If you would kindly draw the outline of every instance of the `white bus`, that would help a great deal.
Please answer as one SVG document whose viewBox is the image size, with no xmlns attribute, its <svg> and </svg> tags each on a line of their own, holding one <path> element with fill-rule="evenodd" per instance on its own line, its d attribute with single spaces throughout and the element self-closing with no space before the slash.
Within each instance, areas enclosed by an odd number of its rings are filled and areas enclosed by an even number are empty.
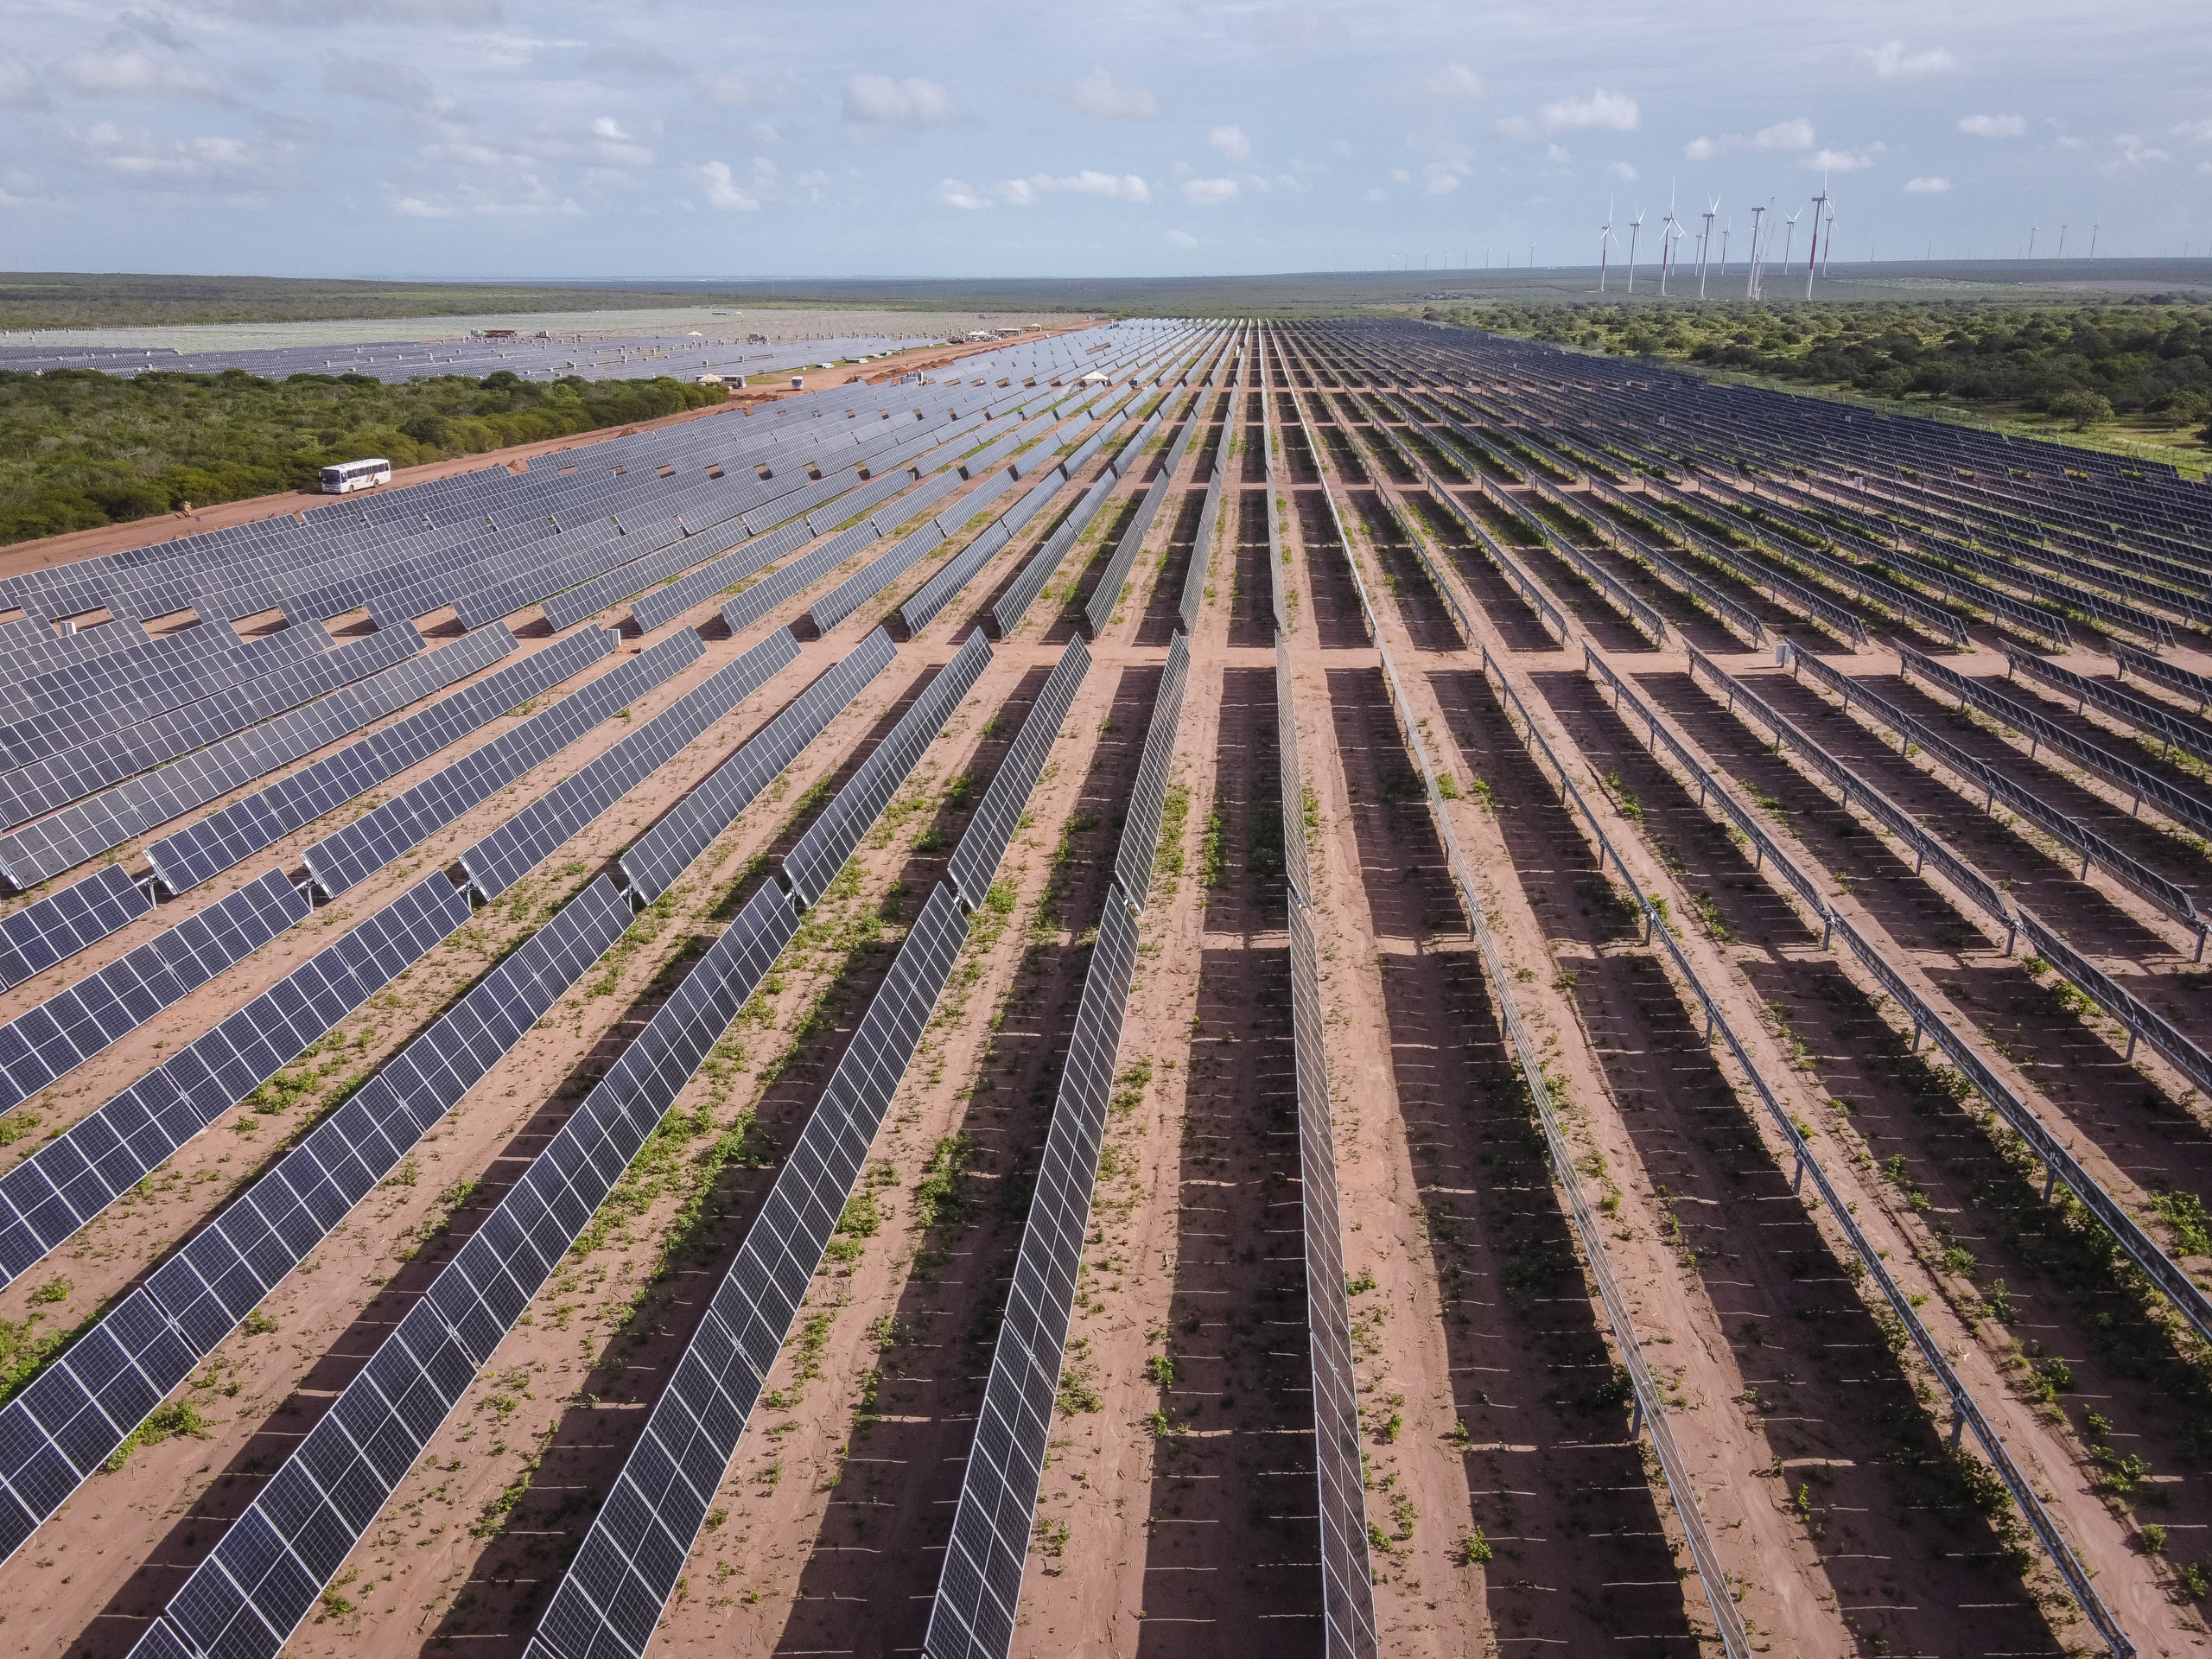
<svg viewBox="0 0 2212 1659">
<path fill-rule="evenodd" d="M 391 464 L 387 459 L 372 458 L 320 469 L 321 493 L 343 494 L 359 489 L 389 483 L 391 474 Z"/>
</svg>

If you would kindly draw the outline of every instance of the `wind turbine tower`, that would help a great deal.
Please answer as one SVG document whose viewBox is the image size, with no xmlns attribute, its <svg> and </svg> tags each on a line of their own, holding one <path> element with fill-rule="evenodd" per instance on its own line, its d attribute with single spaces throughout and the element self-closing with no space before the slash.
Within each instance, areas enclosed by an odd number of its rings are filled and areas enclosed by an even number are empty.
<svg viewBox="0 0 2212 1659">
<path fill-rule="evenodd" d="M 1609 200 L 1607 219 L 1601 227 L 1600 293 L 1605 292 L 1609 249 L 1613 239 L 1611 220 L 1613 203 Z"/>
<path fill-rule="evenodd" d="M 1762 216 L 1767 209 L 1763 206 L 1755 206 L 1752 210 L 1753 224 L 1751 242 L 1751 255 L 1747 264 L 1747 282 L 1745 297 L 1748 301 L 1758 298 L 1759 280 L 1763 251 L 1761 245 Z"/>
<path fill-rule="evenodd" d="M 2064 254 L 2065 241 L 2068 226 L 2063 221 L 2057 249 L 2056 257 L 2063 260 Z"/>
<path fill-rule="evenodd" d="M 1824 177 L 1823 191 L 1810 202 L 1814 215 L 1811 230 L 1811 244 L 1808 249 L 1808 282 L 1806 297 L 1808 301 L 1813 297 L 1815 276 L 1818 267 L 1822 213 L 1828 201 L 1827 186 Z"/>
<path fill-rule="evenodd" d="M 1667 297 L 1669 278 L 1672 267 L 1673 245 L 1678 228 L 1678 222 L 1675 216 L 1674 193 L 1670 186 L 1670 208 L 1661 229 L 1662 242 L 1660 294 L 1662 297 Z"/>
<path fill-rule="evenodd" d="M 1637 237 L 1646 211 L 1639 207 L 1636 218 L 1630 222 L 1631 236 L 1630 256 L 1629 267 L 1628 292 L 1632 296 L 1634 286 Z"/>
<path fill-rule="evenodd" d="M 1700 284 L 1699 292 L 1700 302 L 1706 299 L 1706 275 L 1713 219 L 1717 213 L 1719 197 L 1710 199 L 1708 208 L 1703 213 L 1705 228 L 1700 238 Z"/>
</svg>

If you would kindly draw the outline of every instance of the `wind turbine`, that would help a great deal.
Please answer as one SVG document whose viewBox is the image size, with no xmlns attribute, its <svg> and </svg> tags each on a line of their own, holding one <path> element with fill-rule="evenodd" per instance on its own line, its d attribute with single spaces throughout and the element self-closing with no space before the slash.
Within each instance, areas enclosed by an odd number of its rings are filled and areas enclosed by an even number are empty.
<svg viewBox="0 0 2212 1659">
<path fill-rule="evenodd" d="M 1768 209 L 1764 206 L 1755 206 L 1751 210 L 1753 219 L 1751 244 L 1751 254 L 1747 263 L 1747 282 L 1745 297 L 1747 301 L 1758 299 L 1762 255 L 1761 238 L 1762 216 Z"/>
<path fill-rule="evenodd" d="M 1813 297 L 1815 276 L 1818 268 L 1822 214 L 1828 200 L 1827 183 L 1824 174 L 1823 191 L 1810 201 L 1814 214 L 1811 230 L 1811 242 L 1808 251 L 1808 280 L 1806 296 L 1808 301 Z"/>
<path fill-rule="evenodd" d="M 1646 211 L 1639 207 L 1636 218 L 1630 222 L 1631 236 L 1630 257 L 1629 269 L 1628 292 L 1632 295 L 1634 285 L 1637 236 Z"/>
<path fill-rule="evenodd" d="M 1605 292 L 1609 249 L 1613 239 L 1611 222 L 1613 202 L 1609 199 L 1607 219 L 1601 229 L 1600 293 Z"/>
<path fill-rule="evenodd" d="M 2094 259 L 2095 250 L 2098 232 L 2101 226 L 2101 220 L 2093 222 L 2092 245 L 2088 257 Z"/>
<path fill-rule="evenodd" d="M 1673 246 L 1679 224 L 1675 213 L 1675 192 L 1670 183 L 1670 201 L 1669 213 L 1662 225 L 1662 251 L 1660 295 L 1667 297 L 1669 276 L 1671 270 Z"/>
<path fill-rule="evenodd" d="M 1785 252 L 1783 264 L 1786 271 L 1789 264 L 1791 250 L 1794 245 L 1794 231 L 1796 223 L 1804 211 L 1802 207 L 1797 213 L 1788 216 L 1785 221 L 1788 230 L 1785 239 Z"/>
<path fill-rule="evenodd" d="M 1724 279 L 1727 276 L 1729 243 L 1732 227 L 1732 215 L 1729 219 L 1725 221 L 1722 228 L 1723 242 L 1720 273 Z"/>
<path fill-rule="evenodd" d="M 1824 279 L 1828 274 L 1835 241 L 1835 227 L 1837 218 L 1832 199 L 1826 211 L 1826 236 L 1821 255 L 1821 274 Z"/>
<path fill-rule="evenodd" d="M 2056 257 L 2063 260 L 2064 254 L 2064 248 L 2068 225 L 2063 222 L 2059 239 Z"/>
<path fill-rule="evenodd" d="M 1704 213 L 1705 229 L 1700 238 L 1700 284 L 1699 292 L 1700 302 L 1706 299 L 1706 276 L 1713 218 L 1717 215 L 1719 197 L 1710 199 L 1708 207 Z"/>
<path fill-rule="evenodd" d="M 2031 228 L 2026 257 L 2032 260 L 2035 238 L 2039 226 L 2031 225 Z"/>
</svg>

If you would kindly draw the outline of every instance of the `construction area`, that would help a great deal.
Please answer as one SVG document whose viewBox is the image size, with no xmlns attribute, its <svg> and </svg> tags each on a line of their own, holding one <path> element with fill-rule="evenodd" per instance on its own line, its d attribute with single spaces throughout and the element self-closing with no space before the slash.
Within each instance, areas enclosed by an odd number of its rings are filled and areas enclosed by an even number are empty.
<svg viewBox="0 0 2212 1659">
<path fill-rule="evenodd" d="M 1425 323 L 1141 320 L 978 344 L 922 384 L 830 385 L 274 518 L 0 575 L 0 1624 L 40 1659 L 272 1659 L 276 1654 L 632 1659 L 653 1651 L 880 1656 L 2171 1655 L 2204 1651 L 2212 1567 L 2212 499 L 2167 470 Z"/>
</svg>

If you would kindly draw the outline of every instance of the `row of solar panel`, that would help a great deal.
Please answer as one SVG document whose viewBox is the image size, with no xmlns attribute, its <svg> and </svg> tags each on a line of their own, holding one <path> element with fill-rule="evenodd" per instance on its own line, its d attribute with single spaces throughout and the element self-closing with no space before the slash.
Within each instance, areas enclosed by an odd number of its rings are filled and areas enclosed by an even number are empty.
<svg viewBox="0 0 2212 1659">
<path fill-rule="evenodd" d="M 196 1651 L 216 1647 L 273 1654 L 447 1413 L 613 1185 L 681 1084 L 710 1048 L 795 928 L 796 915 L 779 887 L 760 892 L 726 939 L 741 937 L 741 973 L 732 973 L 717 1007 L 689 1006 L 668 1022 L 668 1042 L 689 1045 L 686 1060 L 668 1063 L 641 1049 L 648 1075 L 611 1074 L 494 1211 L 271 1484 L 168 1605 L 174 1630 L 149 1631 L 141 1648 L 164 1652 L 182 1640 Z M 820 1110 L 779 1176 L 778 1192 L 809 1166 L 822 1127 L 872 1108 L 871 1135 L 963 939 L 966 928 L 948 891 L 940 887 L 916 926 L 830 1085 L 845 1111 Z M 836 1145 L 855 1174 L 865 1137 L 856 1148 Z M 601 1519 L 626 1501 L 620 1485 Z M 835 1208 L 819 1229 L 825 1243 Z"/>
<path fill-rule="evenodd" d="M 727 664 L 555 785 L 461 854 L 459 861 L 473 889 L 486 902 L 508 890 L 524 874 L 649 777 L 748 696 L 799 658 L 798 647 L 788 631 L 779 630 Z"/>
<path fill-rule="evenodd" d="M 607 1499 L 554 1596 L 529 1651 L 543 1659 L 606 1659 L 642 1653 L 676 1580 L 893 1097 L 967 935 L 960 903 L 950 881 L 935 887 L 777 1179 Z M 979 860 L 1005 843 L 987 795 L 953 856 L 986 889 L 996 868 Z M 1012 803 L 1016 817 L 1027 802 L 1027 784 Z M 993 787 L 1018 763 L 1012 750 Z M 1044 695 L 1024 730 L 1036 723 Z"/>
<path fill-rule="evenodd" d="M 617 636 L 593 629 L 544 647 L 186 829 L 156 842 L 149 849 L 150 861 L 162 885 L 174 893 L 188 891 L 487 724 L 611 653 Z M 490 647 L 512 640 L 503 628 L 467 638 L 423 660 L 431 664 L 480 636 L 486 660 L 498 660 Z M 472 672 L 467 655 L 454 667 Z"/>
<path fill-rule="evenodd" d="M 408 658 L 366 678 L 283 713 L 0 837 L 0 872 L 23 889 L 157 827 L 458 681 L 512 651 L 513 640 L 502 626 L 473 634 L 436 652 Z"/>
<path fill-rule="evenodd" d="M 13 1108 L 56 1081 L 303 918 L 310 909 L 309 899 L 280 872 L 272 871 L 163 931 L 0 1027 L 0 1112 Z"/>
<path fill-rule="evenodd" d="M 303 856 L 311 877 L 327 896 L 340 893 L 575 741 L 634 700 L 698 659 L 705 647 L 695 631 L 684 630 L 602 675 L 561 700 L 308 849 Z"/>
<path fill-rule="evenodd" d="M 149 1412 L 400 1162 L 407 1153 L 630 925 L 630 907 L 602 877 L 559 912 L 253 1185 L 0 1412 L 0 1548 L 11 1550 L 113 1452 Z M 467 899 L 436 874 L 386 912 L 413 902 L 426 923 L 414 935 L 433 943 L 467 917 Z"/>
<path fill-rule="evenodd" d="M 153 909 L 153 897 L 118 864 L 111 864 L 75 884 L 0 918 L 0 989 L 12 988 L 84 950 Z"/>
<path fill-rule="evenodd" d="M 184 1303 L 166 1311 L 168 1322 L 195 1355 L 204 1355 L 278 1277 L 299 1262 L 439 1116 L 449 1109 L 626 928 L 629 906 L 603 878 L 592 885 L 325 1123 L 218 1224 L 155 1275 L 148 1288 L 159 1298 L 165 1284 L 185 1290 Z M 670 1098 L 741 1002 L 775 951 L 762 958 L 677 1074 L 671 1071 L 665 1037 L 693 1027 L 697 994 L 713 984 L 728 945 L 742 940 L 743 922 L 708 957 L 607 1082 L 620 1100 L 631 1097 L 643 1056 L 666 1074 Z M 842 686 L 843 698 L 834 704 L 815 696 L 804 737 L 810 738 L 888 656 L 888 639 L 858 654 L 862 674 L 817 683 Z M 0 1422 L 0 1440 L 27 1452 L 39 1438 Z M 65 1484 L 26 1509 L 33 1520 L 67 1497 Z M 107 1454 L 95 1443 L 73 1465 L 77 1478 Z M 139 1416 L 182 1374 L 181 1370 L 135 1404 Z M 118 1437 L 137 1419 L 105 1413 Z M 708 834 L 718 833 L 744 803 L 739 801 Z M 107 1323 L 130 1322 L 129 1304 Z M 75 1381 L 50 1384 L 67 1392 Z M 791 917 L 787 900 L 774 905 Z"/>
<path fill-rule="evenodd" d="M 32 1266 L 230 1107 L 243 1099 L 467 918 L 467 898 L 440 874 L 418 885 L 173 1056 L 155 1071 L 0 1175 L 0 1273 L 10 1281 Z"/>
<path fill-rule="evenodd" d="M 632 616 L 642 632 L 652 633 L 696 604 L 746 579 L 772 561 L 804 544 L 814 533 L 804 521 L 797 521 L 739 544 L 722 557 L 643 595 L 632 603 Z M 869 531 L 865 522 L 857 530 Z"/>
<path fill-rule="evenodd" d="M 970 912 L 983 905 L 994 875 L 1021 818 L 1031 791 L 1090 664 L 1090 652 L 1080 637 L 1071 637 L 1038 695 L 948 864 L 947 880 Z"/>
</svg>

